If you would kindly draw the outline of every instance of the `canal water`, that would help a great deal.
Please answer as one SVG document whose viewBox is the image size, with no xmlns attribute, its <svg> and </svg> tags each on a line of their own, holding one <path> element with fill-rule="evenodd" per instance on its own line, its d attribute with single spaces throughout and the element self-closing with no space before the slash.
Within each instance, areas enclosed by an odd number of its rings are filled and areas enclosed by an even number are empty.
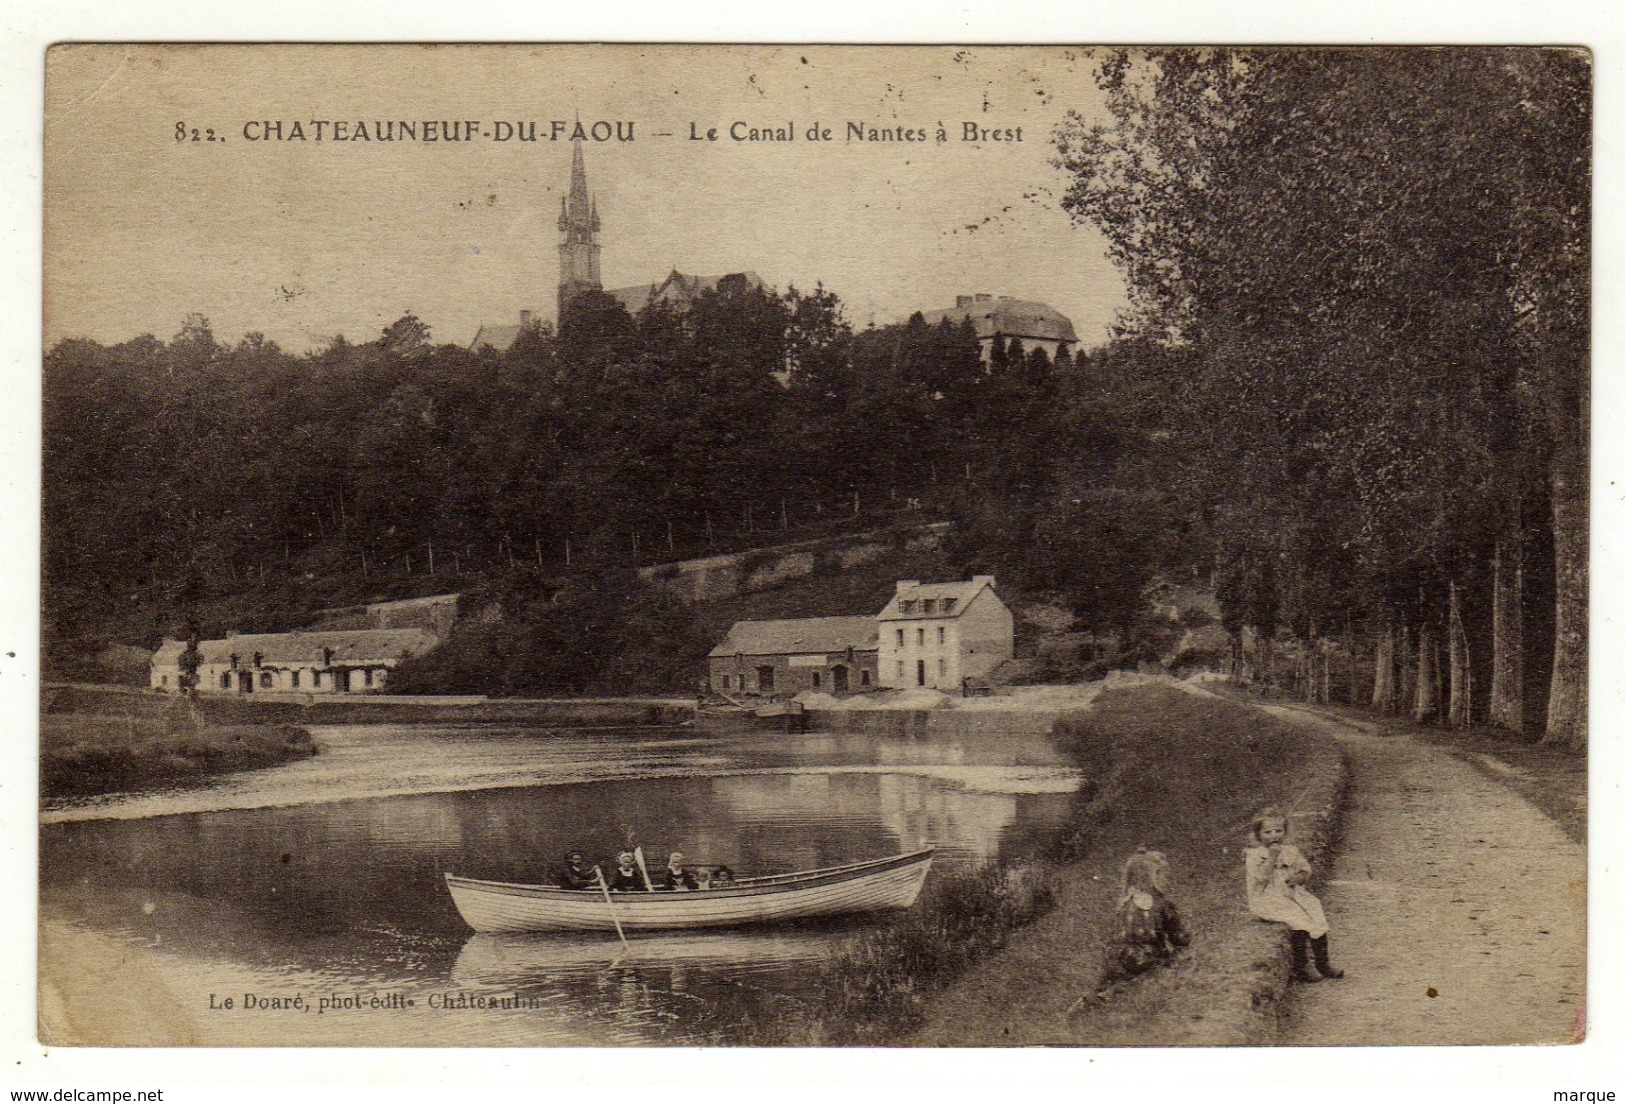
<svg viewBox="0 0 1625 1104">
<path fill-rule="evenodd" d="M 477 936 L 460 920 L 443 886 L 443 873 L 517 882 L 547 882 L 572 847 L 604 860 L 630 841 L 642 845 L 653 866 L 677 848 L 694 864 L 726 863 L 742 876 L 823 867 L 933 845 L 940 849 L 933 873 L 1042 852 L 1067 825 L 1080 779 L 1042 735 L 1006 730 L 990 715 L 983 733 L 945 737 L 845 733 L 720 735 L 689 729 L 559 730 L 414 726 L 331 727 L 313 730 L 323 754 L 283 767 L 228 776 L 194 789 L 53 805 L 45 810 L 41 836 L 41 923 L 68 942 L 94 940 L 138 965 L 97 982 L 142 990 L 108 997 L 160 1002 L 196 1042 L 221 1044 L 566 1045 L 724 1043 L 739 1037 L 746 1015 L 792 1015 L 815 994 L 824 962 L 876 919 L 829 921 L 766 929 L 634 936 L 627 949 L 612 935 Z"/>
</svg>

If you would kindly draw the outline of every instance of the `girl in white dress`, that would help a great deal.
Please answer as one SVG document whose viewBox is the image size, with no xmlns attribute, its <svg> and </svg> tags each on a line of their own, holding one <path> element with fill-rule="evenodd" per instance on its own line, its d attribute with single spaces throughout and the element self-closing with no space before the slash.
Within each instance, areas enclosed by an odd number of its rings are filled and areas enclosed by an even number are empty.
<svg viewBox="0 0 1625 1104">
<path fill-rule="evenodd" d="M 1342 978 L 1344 972 L 1330 965 L 1327 935 L 1329 928 L 1320 901 L 1304 886 L 1313 871 L 1299 849 L 1288 841 L 1288 816 L 1272 806 L 1261 811 L 1252 821 L 1252 846 L 1246 849 L 1245 860 L 1247 898 L 1250 910 L 1256 919 L 1286 924 L 1291 938 L 1294 979 L 1313 983 L 1324 978 Z M 1310 970 L 1309 961 L 1312 952 L 1318 974 Z"/>
</svg>

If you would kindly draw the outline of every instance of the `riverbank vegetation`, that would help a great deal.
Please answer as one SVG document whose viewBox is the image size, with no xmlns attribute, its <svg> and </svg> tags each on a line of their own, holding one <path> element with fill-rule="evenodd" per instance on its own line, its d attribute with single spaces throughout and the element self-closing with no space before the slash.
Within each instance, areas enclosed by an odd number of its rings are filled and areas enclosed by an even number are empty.
<svg viewBox="0 0 1625 1104">
<path fill-rule="evenodd" d="M 1006 866 L 991 864 L 978 869 L 935 876 L 914 908 L 897 919 L 881 919 L 875 930 L 860 936 L 823 969 L 815 1000 L 809 1002 L 759 991 L 746 999 L 739 1036 L 727 1040 L 738 1045 L 775 1046 L 888 1045 L 922 1023 L 932 999 L 975 962 L 1005 946 L 1012 932 L 1052 910 L 1056 897 L 1052 872 L 1040 865 Z"/>
<path fill-rule="evenodd" d="M 131 696 L 128 709 L 104 702 L 104 712 L 46 712 L 41 719 L 41 792 L 47 798 L 136 790 L 193 781 L 209 775 L 281 764 L 316 755 L 316 746 L 305 728 L 290 724 L 210 724 L 180 699 L 147 701 Z"/>
</svg>

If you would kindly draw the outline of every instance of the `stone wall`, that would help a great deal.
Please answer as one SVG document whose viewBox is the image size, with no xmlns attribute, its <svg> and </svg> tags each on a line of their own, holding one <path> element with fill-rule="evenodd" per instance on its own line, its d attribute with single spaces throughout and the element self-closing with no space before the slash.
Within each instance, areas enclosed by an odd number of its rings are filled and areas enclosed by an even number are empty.
<svg viewBox="0 0 1625 1104">
<path fill-rule="evenodd" d="M 857 567 L 895 549 L 914 551 L 939 548 L 950 523 L 936 522 L 886 528 L 723 555 L 650 566 L 638 572 L 644 580 L 688 602 L 701 602 L 769 589 L 788 580 L 809 576 L 825 565 L 838 571 Z"/>
</svg>

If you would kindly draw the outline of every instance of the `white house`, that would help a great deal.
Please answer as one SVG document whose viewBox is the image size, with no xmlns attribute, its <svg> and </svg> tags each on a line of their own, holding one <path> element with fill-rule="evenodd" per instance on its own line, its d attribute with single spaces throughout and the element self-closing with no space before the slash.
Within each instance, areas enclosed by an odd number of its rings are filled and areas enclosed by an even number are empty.
<svg viewBox="0 0 1625 1104">
<path fill-rule="evenodd" d="M 248 634 L 229 633 L 225 639 L 199 641 L 198 692 L 215 694 L 292 693 L 364 693 L 384 690 L 389 671 L 406 658 L 428 652 L 437 642 L 436 635 L 421 628 L 381 629 Z M 180 660 L 185 648 L 184 642 L 166 639 L 151 659 L 150 686 L 163 692 L 180 689 Z"/>
<path fill-rule="evenodd" d="M 898 581 L 895 595 L 879 615 L 879 680 L 882 687 L 926 687 L 959 691 L 965 679 L 983 677 L 1014 655 L 1014 617 L 996 593 L 994 576 L 976 576 L 968 581 L 926 584 L 913 580 Z"/>
</svg>

